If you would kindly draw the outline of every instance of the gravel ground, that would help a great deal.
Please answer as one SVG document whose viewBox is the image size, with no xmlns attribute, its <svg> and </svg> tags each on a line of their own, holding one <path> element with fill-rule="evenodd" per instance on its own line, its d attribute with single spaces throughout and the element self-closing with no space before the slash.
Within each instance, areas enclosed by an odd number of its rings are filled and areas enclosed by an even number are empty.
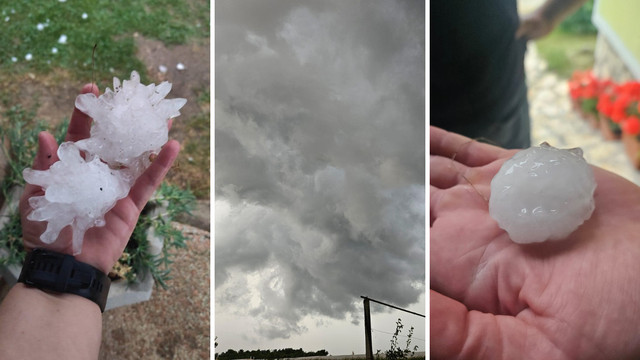
<svg viewBox="0 0 640 360">
<path fill-rule="evenodd" d="M 155 289 L 150 301 L 107 311 L 103 318 L 103 339 L 99 360 L 158 359 L 210 359 L 210 278 L 209 274 L 210 244 L 210 233 L 184 224 L 173 223 L 188 237 L 187 248 L 176 251 L 171 275 L 173 279 L 168 282 L 169 290 Z"/>
</svg>

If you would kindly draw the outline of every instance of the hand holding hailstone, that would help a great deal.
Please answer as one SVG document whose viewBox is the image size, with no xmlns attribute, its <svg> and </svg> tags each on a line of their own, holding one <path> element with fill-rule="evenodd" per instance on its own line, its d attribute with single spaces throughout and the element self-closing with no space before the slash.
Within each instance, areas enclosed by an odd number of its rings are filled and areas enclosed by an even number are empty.
<svg viewBox="0 0 640 360">
<path fill-rule="evenodd" d="M 124 80 L 121 87 L 119 79 L 114 78 L 114 90 L 107 88 L 104 94 L 98 97 L 91 93 L 79 95 L 76 100 L 76 107 L 94 119 L 89 138 L 74 142 L 65 142 L 58 148 L 58 156 L 60 160 L 44 171 L 25 169 L 23 175 L 27 183 L 41 186 L 45 192 L 44 196 L 29 198 L 29 205 L 34 209 L 27 218 L 36 221 L 48 221 L 47 230 L 39 237 L 42 242 L 50 245 L 57 239 L 61 230 L 70 224 L 73 229 L 73 255 L 81 253 L 84 234 L 92 226 L 105 226 L 104 215 L 115 206 L 116 202 L 126 196 L 137 179 L 151 163 L 149 157 L 153 154 L 158 154 L 163 145 L 167 143 L 170 119 L 180 115 L 179 110 L 186 104 L 186 99 L 164 99 L 171 89 L 171 83 L 164 82 L 157 86 L 153 84 L 146 86 L 141 84 L 139 74 L 133 70 L 130 80 Z"/>
</svg>

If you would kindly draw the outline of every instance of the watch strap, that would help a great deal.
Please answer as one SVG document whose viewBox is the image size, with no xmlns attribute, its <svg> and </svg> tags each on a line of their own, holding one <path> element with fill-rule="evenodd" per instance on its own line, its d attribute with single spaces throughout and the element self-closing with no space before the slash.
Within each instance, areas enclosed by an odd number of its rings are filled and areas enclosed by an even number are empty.
<svg viewBox="0 0 640 360">
<path fill-rule="evenodd" d="M 106 274 L 90 265 L 77 261 L 74 256 L 69 255 L 38 248 L 27 254 L 18 282 L 44 290 L 77 295 L 88 299 L 96 303 L 100 308 L 101 312 L 104 312 L 111 281 Z"/>
</svg>

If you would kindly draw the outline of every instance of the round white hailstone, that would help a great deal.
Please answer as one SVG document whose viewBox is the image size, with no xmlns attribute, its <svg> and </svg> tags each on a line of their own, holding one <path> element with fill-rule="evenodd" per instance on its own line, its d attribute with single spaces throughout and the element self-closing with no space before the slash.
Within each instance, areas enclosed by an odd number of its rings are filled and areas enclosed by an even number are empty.
<svg viewBox="0 0 640 360">
<path fill-rule="evenodd" d="M 87 161 L 81 157 L 79 149 L 71 142 L 62 143 L 57 152 L 60 160 L 52 165 L 49 170 L 39 171 L 28 168 L 23 171 L 23 175 L 27 183 L 43 187 L 46 195 L 29 198 L 29 204 L 34 211 L 29 214 L 28 219 L 35 221 L 48 221 L 47 229 L 39 238 L 45 243 L 49 244 L 55 241 L 64 227 L 71 225 L 73 230 L 73 249 L 74 255 L 81 252 L 83 238 L 86 230 L 94 226 L 105 226 L 104 215 L 113 208 L 118 200 L 127 196 L 130 188 L 126 172 L 111 169 L 98 158 L 94 157 Z"/>
<path fill-rule="evenodd" d="M 88 14 L 87 13 L 83 13 L 82 15 L 82 19 L 87 19 L 88 18 Z"/>
<path fill-rule="evenodd" d="M 163 74 L 165 74 L 168 70 L 168 68 L 167 67 L 163 65 L 159 65 L 159 71 Z"/>
<path fill-rule="evenodd" d="M 521 244 L 565 239 L 584 222 L 590 218 L 595 208 L 593 195 L 596 187 L 593 171 L 582 156 L 582 150 L 578 148 L 567 150 L 557 149 L 544 142 L 538 147 L 534 147 L 521 151 L 505 162 L 491 182 L 491 195 L 489 205 L 490 216 L 497 221 L 500 227 L 506 231 L 514 242 Z"/>
<path fill-rule="evenodd" d="M 8 17 L 7 15 L 4 20 L 6 21 L 4 22 L 8 22 L 10 19 L 9 15 Z"/>
<path fill-rule="evenodd" d="M 94 120 L 90 138 L 79 141 L 75 144 L 81 149 L 97 156 L 112 167 L 125 166 L 131 170 L 134 181 L 150 164 L 149 155 L 158 154 L 161 148 L 168 140 L 168 123 L 171 118 L 181 115 L 179 111 L 186 103 L 186 99 L 164 99 L 171 89 L 171 84 L 165 81 L 158 85 L 152 84 L 146 86 L 140 83 L 140 75 L 134 70 L 131 75 L 131 80 L 124 80 L 121 87 L 119 78 L 114 78 L 114 90 L 107 88 L 104 94 L 98 98 L 92 93 L 77 96 L 75 106 Z"/>
<path fill-rule="evenodd" d="M 38 31 L 42 31 L 44 28 L 45 27 L 44 24 L 40 23 L 37 24 L 37 29 Z"/>
<path fill-rule="evenodd" d="M 32 60 L 32 55 L 33 54 L 29 53 L 27 55 L 26 53 L 25 59 L 28 61 Z"/>
<path fill-rule="evenodd" d="M 16 57 L 11 57 L 11 61 L 13 62 L 17 62 L 18 60 L 18 58 Z"/>
<path fill-rule="evenodd" d="M 55 47 L 54 46 L 51 50 L 51 51 L 53 54 L 57 54 L 58 53 L 58 49 Z"/>
<path fill-rule="evenodd" d="M 181 71 L 186 69 L 185 65 L 181 63 L 178 63 L 176 66 L 177 70 L 180 70 Z"/>
<path fill-rule="evenodd" d="M 59 38 L 58 43 L 62 44 L 66 44 L 67 40 L 67 36 L 63 34 Z"/>
</svg>

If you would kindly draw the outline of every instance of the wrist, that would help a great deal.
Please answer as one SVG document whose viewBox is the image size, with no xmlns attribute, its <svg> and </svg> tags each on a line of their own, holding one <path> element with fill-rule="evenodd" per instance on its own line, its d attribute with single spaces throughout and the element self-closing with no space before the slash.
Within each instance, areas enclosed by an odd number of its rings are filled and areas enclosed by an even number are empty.
<svg viewBox="0 0 640 360">
<path fill-rule="evenodd" d="M 70 255 L 39 248 L 34 250 L 26 256 L 18 281 L 30 287 L 34 287 L 48 293 L 69 294 L 87 299 L 97 305 L 102 312 L 105 308 L 111 282 L 105 273 L 90 265 L 79 261 Z"/>
<path fill-rule="evenodd" d="M 101 317 L 101 311 L 93 302 L 85 298 L 73 294 L 52 292 L 27 285 L 23 283 L 17 283 L 11 290 L 27 303 L 31 305 L 35 312 L 46 314 L 55 312 L 56 313 L 74 312 L 76 313 L 91 314 L 91 316 L 97 316 Z"/>
</svg>

